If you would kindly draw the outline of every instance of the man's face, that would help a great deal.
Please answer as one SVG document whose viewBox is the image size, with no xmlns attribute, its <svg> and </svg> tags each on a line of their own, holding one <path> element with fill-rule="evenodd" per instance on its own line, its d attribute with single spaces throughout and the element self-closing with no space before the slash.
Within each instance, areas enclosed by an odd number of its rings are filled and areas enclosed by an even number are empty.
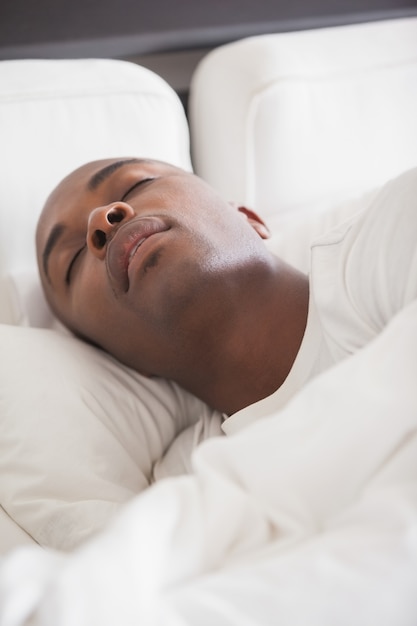
<svg viewBox="0 0 417 626">
<path fill-rule="evenodd" d="M 102 347 L 125 363 L 147 374 L 169 375 L 168 364 L 179 358 L 178 349 L 198 335 L 197 331 L 212 320 L 216 322 L 221 305 L 219 298 L 229 298 L 235 278 L 256 255 L 259 238 L 248 224 L 248 219 L 262 237 L 263 223 L 252 213 L 243 215 L 224 201 L 198 177 L 165 163 L 135 159 L 95 161 L 73 172 L 51 194 L 40 218 L 37 231 L 37 246 L 40 275 L 47 299 L 58 317 L 75 332 Z"/>
</svg>

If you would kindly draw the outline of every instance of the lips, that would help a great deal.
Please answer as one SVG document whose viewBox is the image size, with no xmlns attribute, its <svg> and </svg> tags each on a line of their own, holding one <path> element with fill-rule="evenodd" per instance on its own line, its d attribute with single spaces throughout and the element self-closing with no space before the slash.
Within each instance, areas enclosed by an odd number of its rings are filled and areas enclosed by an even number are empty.
<svg viewBox="0 0 417 626">
<path fill-rule="evenodd" d="M 158 218 L 154 217 L 144 217 L 131 220 L 120 226 L 108 244 L 106 259 L 107 268 L 112 282 L 118 291 L 128 292 L 129 288 L 129 266 L 133 259 L 141 250 L 142 245 L 151 237 L 169 229 L 168 225 Z"/>
</svg>

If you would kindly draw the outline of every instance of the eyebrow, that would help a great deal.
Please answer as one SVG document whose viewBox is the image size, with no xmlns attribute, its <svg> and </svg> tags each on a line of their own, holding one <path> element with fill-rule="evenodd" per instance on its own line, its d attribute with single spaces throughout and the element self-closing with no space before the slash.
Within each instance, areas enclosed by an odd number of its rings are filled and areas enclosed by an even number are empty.
<svg viewBox="0 0 417 626">
<path fill-rule="evenodd" d="M 125 159 L 116 161 L 104 167 L 93 174 L 89 181 L 87 186 L 90 191 L 94 191 L 108 178 L 117 170 L 125 166 L 133 163 L 140 164 L 147 162 L 146 159 L 133 158 L 129 159 Z"/>
<path fill-rule="evenodd" d="M 46 276 L 49 282 L 50 280 L 48 269 L 48 264 L 51 253 L 54 247 L 62 235 L 65 229 L 65 225 L 62 223 L 58 223 L 53 227 L 45 245 L 42 256 L 43 269 Z"/>
<path fill-rule="evenodd" d="M 122 159 L 105 166 L 93 174 L 87 184 L 87 188 L 91 191 L 95 190 L 108 178 L 117 170 L 132 163 L 142 164 L 149 161 L 147 159 L 132 158 L 128 159 Z M 42 255 L 42 263 L 44 272 L 49 282 L 50 280 L 48 267 L 50 256 L 55 246 L 61 237 L 65 230 L 65 224 L 61 223 L 57 223 L 52 229 L 44 248 Z"/>
</svg>

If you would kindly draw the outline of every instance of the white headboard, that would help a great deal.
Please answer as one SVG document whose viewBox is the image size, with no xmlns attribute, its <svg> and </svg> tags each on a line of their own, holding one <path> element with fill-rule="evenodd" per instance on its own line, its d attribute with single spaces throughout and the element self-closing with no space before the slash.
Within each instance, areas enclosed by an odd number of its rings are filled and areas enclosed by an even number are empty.
<svg viewBox="0 0 417 626">
<path fill-rule="evenodd" d="M 189 104 L 193 160 L 196 171 L 230 199 L 250 205 L 267 217 L 306 207 L 324 207 L 384 183 L 388 179 L 417 164 L 417 17 L 364 24 L 254 37 L 218 48 L 203 59 L 194 75 Z"/>
</svg>

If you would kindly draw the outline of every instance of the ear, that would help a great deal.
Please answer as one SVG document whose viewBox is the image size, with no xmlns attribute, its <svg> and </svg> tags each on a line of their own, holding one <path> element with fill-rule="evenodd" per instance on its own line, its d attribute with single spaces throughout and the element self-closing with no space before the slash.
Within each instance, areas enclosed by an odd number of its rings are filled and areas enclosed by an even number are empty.
<svg viewBox="0 0 417 626">
<path fill-rule="evenodd" d="M 271 233 L 263 220 L 259 216 L 259 215 L 252 210 L 247 208 L 243 206 L 236 206 L 237 209 L 245 218 L 262 239 L 267 239 L 271 237 Z"/>
</svg>

